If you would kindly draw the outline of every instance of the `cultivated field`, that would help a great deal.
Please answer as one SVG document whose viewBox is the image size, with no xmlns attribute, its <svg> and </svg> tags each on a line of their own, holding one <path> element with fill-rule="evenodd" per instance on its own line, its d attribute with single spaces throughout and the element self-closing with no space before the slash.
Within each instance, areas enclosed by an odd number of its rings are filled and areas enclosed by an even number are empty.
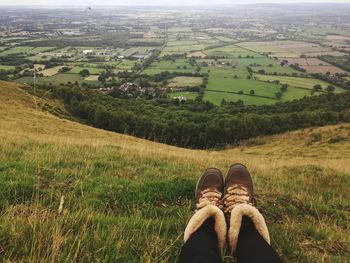
<svg viewBox="0 0 350 263">
<path fill-rule="evenodd" d="M 310 89 L 311 90 L 315 85 L 319 84 L 324 89 L 329 85 L 328 83 L 320 80 L 309 78 L 292 77 L 278 76 L 271 76 L 255 74 L 254 76 L 258 79 L 262 81 L 270 81 L 272 82 L 276 80 L 280 81 L 280 83 L 285 84 L 291 85 L 292 86 L 301 88 Z M 338 87 L 334 87 L 336 92 L 340 92 L 344 91 L 344 90 Z"/>
<path fill-rule="evenodd" d="M 143 73 L 148 74 L 155 74 L 160 73 L 166 71 L 173 72 L 177 72 L 182 73 L 180 72 L 190 73 L 194 73 L 195 71 L 195 67 L 189 64 L 188 60 L 184 59 L 176 59 L 175 61 L 167 60 L 165 60 L 157 61 L 151 64 Z"/>
<path fill-rule="evenodd" d="M 321 73 L 325 74 L 328 72 L 331 74 L 341 73 L 343 74 L 347 73 L 346 71 L 340 68 L 323 61 L 317 58 L 279 58 L 280 62 L 282 60 L 287 60 L 289 64 L 297 64 L 299 65 L 309 73 Z"/>
<path fill-rule="evenodd" d="M 198 77 L 175 77 L 169 81 L 168 87 L 174 88 L 179 87 L 189 87 L 200 86 L 202 83 L 202 78 Z"/>
<path fill-rule="evenodd" d="M 123 83 L 131 82 L 144 91 L 137 94 L 120 94 L 123 98 L 138 97 L 155 100 L 165 92 L 171 92 L 167 87 L 180 88 L 197 86 L 199 92 L 196 97 L 204 92 L 203 103 L 207 101 L 219 105 L 223 99 L 230 101 L 242 100 L 246 105 L 261 104 L 268 104 L 300 98 L 311 95 L 309 89 L 320 82 L 324 88 L 331 84 L 338 87 L 337 92 L 350 89 L 350 84 L 345 81 L 350 72 L 350 30 L 345 22 L 341 25 L 336 23 L 333 15 L 322 15 L 312 7 L 304 12 L 295 11 L 296 18 L 292 20 L 286 12 L 277 7 L 270 11 L 275 15 L 268 15 L 259 8 L 252 13 L 249 19 L 244 16 L 242 10 L 236 9 L 226 13 L 203 10 L 196 12 L 192 10 L 165 10 L 161 12 L 145 11 L 142 16 L 132 10 L 124 10 L 123 16 L 117 18 L 115 10 L 97 11 L 99 15 L 94 18 L 80 12 L 67 11 L 70 15 L 62 17 L 61 13 L 49 11 L 50 19 L 27 12 L 20 15 L 33 26 L 33 31 L 23 26 L 23 21 L 5 12 L 4 16 L 15 26 L 10 29 L 0 25 L 0 79 L 26 83 L 31 83 L 34 65 L 38 64 L 42 65 L 43 78 L 38 77 L 38 83 L 66 84 L 70 82 L 71 87 L 84 83 L 93 84 L 92 88 L 120 89 Z M 336 17 L 346 11 L 323 8 L 324 12 L 333 12 Z M 193 78 L 202 77 L 203 90 L 199 90 L 199 82 L 192 83 Z M 80 72 L 86 68 L 92 77 L 81 77 Z M 60 75 L 58 68 L 69 67 L 70 71 Z M 290 84 L 288 90 L 281 93 L 282 83 Z M 343 15 L 339 20 L 347 21 L 347 16 Z M 50 25 L 51 29 L 41 28 L 46 24 Z M 145 90 L 152 95 L 143 96 Z"/>
</svg>

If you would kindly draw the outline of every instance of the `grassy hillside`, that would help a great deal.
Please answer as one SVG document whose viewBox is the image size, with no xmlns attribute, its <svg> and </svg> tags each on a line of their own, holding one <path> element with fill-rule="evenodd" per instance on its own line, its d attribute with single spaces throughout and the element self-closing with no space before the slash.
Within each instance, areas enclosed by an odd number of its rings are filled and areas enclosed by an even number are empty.
<svg viewBox="0 0 350 263">
<path fill-rule="evenodd" d="M 175 262 L 181 246 L 184 228 L 194 206 L 193 197 L 196 179 L 207 166 L 217 166 L 225 172 L 230 163 L 243 162 L 250 168 L 255 182 L 257 205 L 266 217 L 272 237 L 272 244 L 286 262 L 348 262 L 350 250 L 349 224 L 350 176 L 350 124 L 299 131 L 277 136 L 257 138 L 244 142 L 241 146 L 219 152 L 182 149 L 97 129 L 54 116 L 40 109 L 51 107 L 61 115 L 65 114 L 64 108 L 57 102 L 33 97 L 14 84 L 0 82 L 0 210 L 0 257 L 8 262 L 69 262 L 73 261 L 90 262 Z"/>
</svg>

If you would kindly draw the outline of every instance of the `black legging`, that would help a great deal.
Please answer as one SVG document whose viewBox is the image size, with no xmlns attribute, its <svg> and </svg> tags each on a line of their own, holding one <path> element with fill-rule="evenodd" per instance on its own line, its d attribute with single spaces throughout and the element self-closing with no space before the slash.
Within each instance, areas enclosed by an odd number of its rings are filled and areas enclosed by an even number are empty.
<svg viewBox="0 0 350 263">
<path fill-rule="evenodd" d="M 179 259 L 179 263 L 223 263 L 218 246 L 217 236 L 214 229 L 214 224 L 215 222 L 213 218 L 208 218 L 196 232 L 192 234 L 188 241 L 183 245 Z M 237 257 L 237 263 L 280 263 L 281 261 L 275 251 L 256 230 L 254 225 L 248 217 L 243 217 L 242 224 L 239 235 L 237 246 L 235 253 Z"/>
</svg>

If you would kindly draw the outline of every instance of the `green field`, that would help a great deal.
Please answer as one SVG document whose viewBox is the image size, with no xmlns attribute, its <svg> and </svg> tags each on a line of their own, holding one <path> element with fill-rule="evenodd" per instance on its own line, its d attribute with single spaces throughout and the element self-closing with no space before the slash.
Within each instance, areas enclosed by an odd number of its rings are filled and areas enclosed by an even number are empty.
<svg viewBox="0 0 350 263">
<path fill-rule="evenodd" d="M 235 42 L 236 40 L 230 37 L 224 36 L 215 36 L 215 38 L 223 42 Z"/>
<path fill-rule="evenodd" d="M 116 69 L 123 70 L 131 70 L 137 62 L 138 61 L 132 60 L 124 60 L 120 62 L 119 61 L 117 65 L 116 64 Z M 108 65 L 110 65 L 107 63 L 115 63 L 113 62 L 104 62 Z"/>
<path fill-rule="evenodd" d="M 198 77 L 194 77 L 178 76 L 180 77 L 176 77 L 170 80 L 169 81 L 168 87 L 189 87 L 198 86 L 202 84 L 202 78 Z"/>
<path fill-rule="evenodd" d="M 29 53 L 31 54 L 35 54 L 34 55 L 39 53 L 44 52 L 46 51 L 55 49 L 55 47 L 36 47 L 32 49 L 32 51 L 31 49 Z"/>
<path fill-rule="evenodd" d="M 10 55 L 23 53 L 24 54 L 30 53 L 30 51 L 34 48 L 32 47 L 15 47 L 4 51 L 0 53 L 0 56 L 5 56 Z"/>
<path fill-rule="evenodd" d="M 15 67 L 13 66 L 4 65 L 0 65 L 0 70 L 12 71 L 15 70 Z"/>
<path fill-rule="evenodd" d="M 147 69 L 142 72 L 145 74 L 151 74 L 149 75 L 155 74 L 166 71 L 173 72 L 177 72 L 182 73 L 180 72 L 190 73 L 194 73 L 195 69 L 195 67 L 190 65 L 187 59 L 178 59 L 174 61 L 168 60 L 164 61 L 166 60 L 157 61 L 151 64 Z"/>
<path fill-rule="evenodd" d="M 241 67 L 247 67 L 247 66 L 251 67 L 254 72 L 258 72 L 260 70 L 265 70 L 266 73 L 271 73 L 271 74 L 275 73 L 282 74 L 286 73 L 287 74 L 291 74 L 295 73 L 299 75 L 301 73 L 298 71 L 293 69 L 288 66 L 281 66 L 278 61 L 266 57 L 262 57 L 260 58 L 256 58 L 252 59 L 248 58 L 237 59 L 233 60 Z"/>
<path fill-rule="evenodd" d="M 312 89 L 314 85 L 318 84 L 322 86 L 323 90 L 324 89 L 330 84 L 326 82 L 317 79 L 307 78 L 293 77 L 277 76 L 267 75 L 253 74 L 255 75 L 253 76 L 262 81 L 271 81 L 278 80 L 283 84 L 287 84 L 296 87 L 304 88 L 308 89 Z M 335 92 L 342 92 L 345 90 L 339 87 L 334 87 L 336 88 Z"/>
<path fill-rule="evenodd" d="M 273 44 L 274 42 L 270 43 L 272 44 L 265 42 L 256 42 L 252 41 L 254 42 L 244 42 L 237 44 L 237 45 L 256 52 L 261 53 L 267 52 L 280 53 L 285 52 L 285 50 L 281 48 L 274 45 Z"/>
<path fill-rule="evenodd" d="M 90 72 L 90 74 L 96 75 L 97 74 L 103 73 L 101 72 L 106 71 L 102 68 L 93 68 L 85 67 L 87 68 L 83 67 L 74 67 L 67 73 L 78 74 L 83 70 L 86 69 Z"/>
<path fill-rule="evenodd" d="M 258 58 L 256 59 L 234 59 L 218 60 L 219 66 L 212 67 L 203 67 L 201 71 L 205 72 L 209 69 L 209 79 L 208 84 L 205 90 L 205 98 L 215 104 L 219 104 L 224 97 L 226 101 L 237 101 L 238 99 L 243 100 L 245 104 L 269 104 L 279 101 L 275 99 L 275 95 L 280 89 L 281 85 L 268 82 L 264 79 L 259 78 L 255 79 L 254 78 L 248 79 L 248 72 L 245 66 L 256 63 L 262 66 L 253 66 L 259 68 L 267 68 L 270 63 L 274 63 L 274 61 L 266 58 Z M 287 92 L 284 92 L 281 100 L 284 101 L 302 98 L 305 96 L 310 96 L 310 91 L 301 89 L 296 87 L 290 86 Z M 289 68 L 284 68 L 277 64 L 273 64 L 273 67 L 281 73 L 284 71 L 290 73 L 294 70 L 289 71 Z M 254 90 L 254 96 L 247 96 L 233 93 L 239 93 L 250 94 L 250 90 Z M 230 65 L 235 65 L 235 69 L 230 66 L 220 66 L 220 63 L 230 62 Z M 210 63 L 212 60 L 205 59 L 200 61 Z M 214 92 L 216 91 L 222 91 L 228 93 Z M 269 77 L 271 76 L 260 75 L 263 77 Z M 273 76 L 274 79 L 277 76 Z M 260 96 L 265 98 L 258 97 Z"/>
<path fill-rule="evenodd" d="M 239 100 L 243 101 L 245 105 L 257 105 L 272 104 L 277 102 L 277 100 L 273 99 L 267 99 L 254 96 L 243 95 L 237 94 L 218 92 L 208 91 L 205 91 L 205 92 L 203 100 L 205 101 L 209 101 L 214 104 L 216 105 L 220 105 L 223 99 L 227 101 L 228 102 L 232 101 L 235 102 Z"/>
<path fill-rule="evenodd" d="M 134 54 L 139 53 L 144 54 L 142 53 L 147 53 L 151 51 L 156 48 L 158 47 L 131 47 L 133 48 L 126 49 L 120 52 L 120 54 L 126 57 L 132 56 Z"/>
<path fill-rule="evenodd" d="M 311 94 L 309 90 L 297 88 L 292 86 L 289 86 L 287 91 L 283 93 L 283 95 L 281 99 L 282 101 L 286 101 L 303 98 L 303 97 L 307 96 L 311 96 Z M 316 95 L 320 94 L 316 92 L 315 95 Z"/>
<path fill-rule="evenodd" d="M 191 46 L 200 44 L 196 41 L 188 40 L 177 40 L 173 41 L 168 41 L 166 46 L 168 47 L 183 46 Z"/>
<path fill-rule="evenodd" d="M 208 84 L 206 90 L 236 92 L 242 91 L 248 95 L 250 90 L 254 90 L 256 95 L 265 96 L 269 97 L 274 98 L 274 94 L 278 91 L 280 86 L 275 84 L 259 81 L 252 79 L 247 79 L 246 75 L 243 77 L 234 78 L 235 72 L 230 69 L 211 69 L 209 75 L 209 79 Z"/>
<path fill-rule="evenodd" d="M 67 84 L 68 82 L 73 83 L 77 82 L 76 81 L 80 84 L 84 82 L 91 84 L 97 84 L 100 82 L 96 81 L 92 81 L 84 80 L 84 79 L 80 74 L 62 73 L 64 74 L 59 74 L 49 77 L 43 77 L 37 78 L 37 83 L 40 84 L 48 84 L 52 83 L 54 85 Z M 21 77 L 23 78 L 16 79 L 15 82 L 24 83 L 30 84 L 34 82 L 32 77 Z"/>
<path fill-rule="evenodd" d="M 168 32 L 173 33 L 192 33 L 192 29 L 189 27 L 172 27 L 168 29 Z"/>
<path fill-rule="evenodd" d="M 261 57 L 263 56 L 259 54 L 239 47 L 234 45 L 229 45 L 227 46 L 210 49 L 205 50 L 205 53 L 210 57 L 216 56 L 217 57 L 237 58 L 241 57 L 252 56 L 255 58 L 257 57 Z"/>
<path fill-rule="evenodd" d="M 203 44 L 195 44 L 193 45 L 183 45 L 167 46 L 163 49 L 160 56 L 175 54 L 179 54 L 188 53 L 194 51 L 202 50 L 207 46 Z"/>
</svg>

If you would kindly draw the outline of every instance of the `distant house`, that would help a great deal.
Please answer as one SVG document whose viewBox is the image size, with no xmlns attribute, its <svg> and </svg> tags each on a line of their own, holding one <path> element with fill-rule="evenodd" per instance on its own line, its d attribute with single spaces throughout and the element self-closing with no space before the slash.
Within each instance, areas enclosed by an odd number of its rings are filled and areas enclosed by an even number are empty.
<svg viewBox="0 0 350 263">
<path fill-rule="evenodd" d="M 139 53 L 132 55 L 133 58 L 140 59 L 144 59 L 148 58 L 151 54 L 152 53 Z"/>
<path fill-rule="evenodd" d="M 187 100 L 187 98 L 185 96 L 181 95 L 177 96 L 172 98 L 175 100 L 179 100 L 179 102 L 182 102 Z"/>
<path fill-rule="evenodd" d="M 113 89 L 109 87 L 107 88 L 98 88 L 98 91 L 102 93 L 106 93 L 111 91 Z"/>
<path fill-rule="evenodd" d="M 83 50 L 83 54 L 86 55 L 93 53 L 93 50 L 89 49 L 90 50 Z"/>
<path fill-rule="evenodd" d="M 118 88 L 122 91 L 125 92 L 129 92 L 139 90 L 137 91 L 142 91 L 142 87 L 136 85 L 136 84 L 129 82 L 123 84 Z"/>
</svg>

